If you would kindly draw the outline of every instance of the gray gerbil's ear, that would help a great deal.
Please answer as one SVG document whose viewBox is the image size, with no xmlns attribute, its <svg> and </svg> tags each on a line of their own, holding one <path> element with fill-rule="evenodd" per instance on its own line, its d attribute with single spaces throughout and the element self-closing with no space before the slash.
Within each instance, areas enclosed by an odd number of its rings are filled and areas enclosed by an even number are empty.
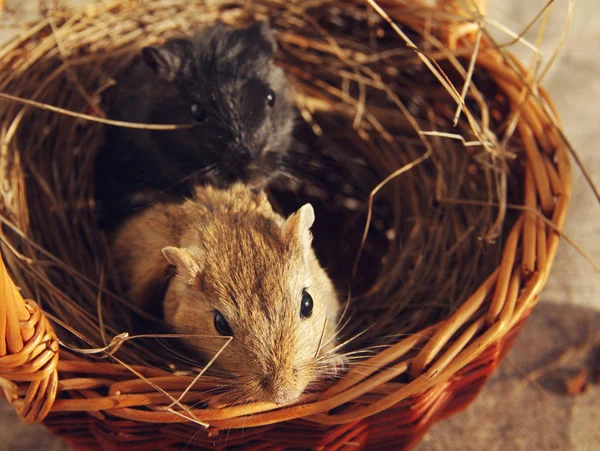
<svg viewBox="0 0 600 451">
<path fill-rule="evenodd" d="M 190 42 L 183 39 L 175 39 L 162 46 L 151 46 L 143 48 L 141 53 L 144 63 L 161 79 L 167 81 L 173 81 L 176 75 L 181 71 Z"/>
<path fill-rule="evenodd" d="M 308 253 L 311 247 L 312 237 L 310 230 L 314 222 L 315 218 L 314 210 L 311 204 L 305 204 L 300 209 L 290 216 L 287 219 L 282 227 L 283 236 L 286 241 L 298 240 L 297 242 L 301 245 L 305 253 Z"/>
<path fill-rule="evenodd" d="M 271 28 L 267 20 L 261 20 L 251 25 L 245 30 L 250 37 L 250 42 L 253 42 L 255 40 L 264 42 L 268 47 L 271 54 L 274 54 L 277 49 L 277 42 L 274 31 Z"/>
<path fill-rule="evenodd" d="M 199 252 L 195 252 L 187 248 L 180 248 L 169 246 L 162 249 L 162 252 L 168 263 L 177 269 L 177 274 L 185 279 L 187 284 L 192 284 L 199 279 L 201 269 L 199 265 Z"/>
</svg>

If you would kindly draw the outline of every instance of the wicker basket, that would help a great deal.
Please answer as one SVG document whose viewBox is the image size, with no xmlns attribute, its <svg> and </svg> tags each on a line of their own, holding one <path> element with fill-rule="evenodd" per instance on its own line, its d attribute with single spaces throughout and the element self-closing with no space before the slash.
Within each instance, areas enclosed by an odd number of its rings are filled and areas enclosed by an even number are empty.
<svg viewBox="0 0 600 451">
<path fill-rule="evenodd" d="M 11 245 L 15 228 L 3 221 L 2 235 L 4 263 L 0 263 L 0 387 L 21 418 L 28 423 L 42 422 L 76 449 L 168 450 L 192 445 L 197 449 L 223 449 L 268 450 L 296 448 L 325 449 L 404 449 L 413 446 L 433 423 L 465 407 L 472 401 L 501 360 L 539 297 L 554 259 L 571 194 L 571 179 L 568 155 L 550 98 L 542 89 L 535 93 L 527 91 L 527 73 L 515 59 L 503 55 L 484 38 L 475 62 L 479 70 L 485 71 L 508 100 L 512 112 L 519 111 L 517 128 L 524 168 L 520 184 L 524 193 L 511 230 L 506 234 L 500 264 L 468 298 L 448 317 L 395 342 L 318 393 L 308 394 L 300 404 L 282 408 L 268 404 L 196 408 L 182 412 L 167 408 L 176 397 L 189 404 L 203 400 L 203 391 L 216 383 L 210 377 L 201 379 L 187 392 L 192 377 L 181 377 L 169 371 L 98 361 L 60 347 L 49 318 L 32 299 L 24 299 L 16 285 L 27 286 L 17 268 L 28 260 Z M 474 14 L 455 2 L 440 0 L 433 6 L 419 5 L 421 13 L 413 16 L 411 6 L 418 3 L 387 0 L 378 3 L 394 21 L 419 33 L 433 33 L 453 52 L 471 46 L 477 38 L 477 25 L 467 19 Z M 24 52 L 51 52 L 47 38 L 49 31 L 65 24 L 75 28 L 94 19 L 94 9 L 90 7 L 46 19 L 0 51 L 0 71 L 17 70 L 27 73 L 29 67 Z M 119 10 L 138 7 L 151 16 L 154 11 L 172 8 L 175 15 L 180 2 L 153 2 L 114 2 L 103 9 L 111 19 L 118 18 Z M 13 121 L 2 124 L 2 160 L 12 148 L 9 144 L 19 129 L 20 114 L 13 114 L 19 104 L 8 102 L 0 104 L 0 119 L 12 111 Z M 15 179 L 5 178 L 1 186 L 3 206 L 23 200 L 24 190 Z M 426 20 L 427 7 L 443 10 L 447 19 L 431 23 Z M 81 33 L 98 33 L 98 41 L 110 39 L 99 21 L 97 29 L 78 28 Z M 253 4 L 222 8 L 223 13 L 233 16 Z M 0 162 L 3 178 L 13 170 Z M 256 2 L 259 15 L 269 2 Z M 0 77 L 0 92 L 6 92 L 6 85 Z M 129 30 L 134 39 L 140 30 Z M 25 227 L 29 219 L 23 218 L 20 227 Z M 9 160 L 18 166 L 18 157 Z M 283 8 L 275 1 L 272 8 Z"/>
</svg>

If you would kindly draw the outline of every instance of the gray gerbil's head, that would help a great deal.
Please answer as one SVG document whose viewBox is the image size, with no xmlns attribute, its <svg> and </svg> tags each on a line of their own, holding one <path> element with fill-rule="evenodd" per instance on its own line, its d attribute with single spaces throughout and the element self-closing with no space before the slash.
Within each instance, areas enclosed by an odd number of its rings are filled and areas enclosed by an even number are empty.
<svg viewBox="0 0 600 451">
<path fill-rule="evenodd" d="M 218 23 L 207 28 L 192 39 L 174 39 L 161 46 L 145 47 L 142 52 L 142 59 L 162 83 L 174 86 L 178 95 L 160 115 L 169 116 L 162 119 L 180 123 L 195 123 L 192 129 L 158 133 L 157 140 L 165 140 L 163 148 L 178 152 L 185 165 L 192 168 L 210 167 L 215 178 L 227 185 L 238 180 L 257 188 L 263 186 L 280 168 L 283 158 L 290 147 L 295 115 L 283 70 L 275 65 L 274 56 L 277 46 L 273 33 L 266 22 L 258 22 L 246 28 L 237 28 Z"/>
<path fill-rule="evenodd" d="M 306 205 L 286 220 L 279 222 L 264 217 L 245 214 L 230 227 L 216 215 L 206 224 L 202 225 L 202 240 L 192 235 L 183 241 L 181 247 L 169 247 L 162 249 L 167 261 L 177 269 L 177 275 L 171 280 L 164 302 L 165 319 L 177 333 L 198 335 L 185 341 L 207 359 L 214 356 L 226 341 L 224 337 L 233 337 L 216 360 L 216 364 L 233 374 L 231 396 L 235 399 L 274 402 L 280 404 L 295 401 L 310 384 L 318 380 L 326 371 L 327 359 L 334 358 L 334 338 L 339 305 L 333 286 L 312 251 L 310 228 L 315 217 L 311 205 Z"/>
</svg>

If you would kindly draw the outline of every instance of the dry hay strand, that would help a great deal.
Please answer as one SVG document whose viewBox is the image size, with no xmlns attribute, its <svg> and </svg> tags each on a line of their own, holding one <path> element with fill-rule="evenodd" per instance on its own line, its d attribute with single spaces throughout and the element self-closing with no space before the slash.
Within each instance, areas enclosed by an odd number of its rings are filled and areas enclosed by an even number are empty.
<svg viewBox="0 0 600 451">
<path fill-rule="evenodd" d="M 101 2 L 68 12 L 50 12 L 46 19 L 0 51 L 0 91 L 38 104 L 0 100 L 0 122 L 2 127 L 0 207 L 3 255 L 14 281 L 48 313 L 69 352 L 62 352 L 59 368 L 66 376 L 92 370 L 111 380 L 74 390 L 67 379 L 52 410 L 106 410 L 118 416 L 143 421 L 207 422 L 218 428 L 259 426 L 301 417 L 325 424 L 354 422 L 431 388 L 428 396 L 439 396 L 444 382 L 488 348 L 508 338 L 507 332 L 526 316 L 546 278 L 559 237 L 534 211 L 561 229 L 570 195 L 570 173 L 564 143 L 545 110 L 550 108 L 545 92 L 529 89 L 526 71 L 500 52 L 464 10 L 447 1 L 432 9 L 424 2 L 388 0 L 379 3 L 385 15 L 357 0 L 298 2 L 256 0 L 247 2 L 173 0 L 168 2 Z M 323 394 L 323 387 L 304 396 L 299 406 L 281 409 L 261 404 L 205 408 L 215 389 L 228 381 L 216 371 L 200 378 L 173 376 L 173 369 L 192 371 L 197 364 L 178 352 L 172 340 L 163 336 L 133 338 L 122 335 L 145 316 L 133 310 L 114 282 L 105 238 L 94 224 L 93 166 L 106 126 L 102 94 L 142 48 L 194 30 L 217 19 L 239 25 L 267 17 L 278 32 L 279 62 L 290 78 L 301 118 L 287 176 L 272 185 L 271 196 L 285 214 L 310 201 L 318 218 L 314 230 L 316 251 L 349 303 L 340 332 L 351 359 L 350 371 Z M 97 361 L 108 356 L 126 367 L 122 371 L 103 365 Z M 109 397 L 141 392 L 146 397 L 122 402 Z M 401 23 L 407 46 L 385 18 Z M 41 103 L 73 112 L 70 116 L 39 107 Z M 524 205 L 530 212 L 511 209 L 507 205 Z"/>
</svg>

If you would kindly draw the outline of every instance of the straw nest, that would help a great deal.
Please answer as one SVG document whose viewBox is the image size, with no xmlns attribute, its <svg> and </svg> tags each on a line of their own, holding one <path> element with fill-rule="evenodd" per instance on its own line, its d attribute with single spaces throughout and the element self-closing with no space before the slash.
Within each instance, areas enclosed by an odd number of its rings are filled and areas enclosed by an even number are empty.
<svg viewBox="0 0 600 451">
<path fill-rule="evenodd" d="M 259 0 L 249 2 L 176 0 L 165 2 L 102 2 L 72 11 L 54 12 L 0 51 L 0 92 L 28 100 L 0 99 L 2 142 L 0 161 L 0 213 L 3 258 L 16 285 L 44 309 L 44 317 L 32 300 L 24 304 L 8 278 L 3 284 L 11 295 L 0 301 L 8 326 L 0 354 L 26 355 L 16 363 L 0 362 L 0 376 L 19 383 L 3 385 L 6 395 L 28 421 L 39 421 L 52 411 L 47 423 L 73 443 L 90 445 L 89 435 L 66 431 L 79 421 L 58 412 L 84 411 L 118 430 L 111 418 L 119 417 L 144 422 L 185 423 L 180 429 L 160 430 L 166 446 L 191 440 L 200 447 L 214 439 L 198 433 L 190 421 L 221 429 L 273 425 L 261 435 L 229 433 L 230 444 L 243 442 L 286 446 L 302 431 L 316 431 L 311 443 L 341 440 L 391 440 L 383 431 L 369 435 L 364 431 L 393 406 L 398 424 L 412 424 L 395 443 L 407 443 L 424 432 L 424 425 L 471 398 L 495 364 L 504 345 L 533 306 L 552 263 L 570 194 L 570 165 L 550 100 L 542 89 L 532 89 L 520 64 L 479 30 L 473 12 L 450 1 L 427 2 L 388 0 L 367 6 L 362 0 L 294 2 Z M 92 168 L 107 125 L 101 95 L 143 46 L 160 42 L 218 20 L 239 25 L 267 17 L 278 32 L 279 62 L 290 78 L 301 117 L 290 175 L 270 187 L 277 204 L 286 214 L 307 201 L 315 206 L 317 221 L 314 234 L 318 254 L 349 301 L 342 334 L 353 361 L 349 372 L 319 390 L 305 395 L 298 405 L 282 408 L 267 404 L 212 406 L 211 391 L 226 384 L 226 376 L 208 373 L 201 378 L 168 337 L 126 338 L 125 334 L 139 318 L 115 287 L 105 238 L 94 223 Z M 62 341 L 57 374 L 56 341 L 52 328 Z M 343 430 L 330 425 L 354 423 L 351 435 Z M 148 440 L 153 429 L 134 429 Z M 447 402 L 462 393 L 463 399 L 449 407 Z M 415 421 L 428 412 L 426 420 L 417 428 Z M 461 110 L 456 126 L 452 125 L 459 105 Z"/>
</svg>

